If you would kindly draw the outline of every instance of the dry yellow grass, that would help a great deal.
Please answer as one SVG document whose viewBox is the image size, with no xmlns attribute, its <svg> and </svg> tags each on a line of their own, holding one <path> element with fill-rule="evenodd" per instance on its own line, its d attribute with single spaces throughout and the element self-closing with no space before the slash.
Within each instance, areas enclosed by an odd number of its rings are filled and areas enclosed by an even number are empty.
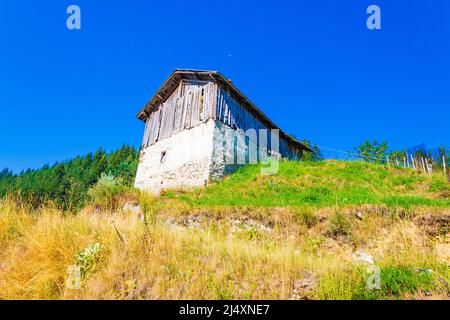
<svg viewBox="0 0 450 320">
<path fill-rule="evenodd" d="M 391 215 L 385 206 L 352 206 L 345 208 L 326 208 L 307 213 L 299 213 L 299 208 L 230 208 L 190 211 L 180 208 L 177 214 L 174 202 L 169 210 L 159 210 L 146 222 L 138 215 L 126 212 L 104 213 L 90 213 L 88 209 L 79 214 L 65 214 L 51 207 L 34 210 L 21 207 L 11 201 L 0 202 L 0 299 L 292 299 L 441 298 L 448 298 L 449 262 L 445 256 L 436 254 L 436 248 L 448 247 L 448 239 L 426 232 L 436 226 L 427 217 L 439 215 L 449 218 L 449 209 L 419 209 L 412 215 Z M 83 281 L 81 289 L 71 289 L 66 286 L 68 266 L 77 264 L 76 255 L 95 243 L 102 245 L 94 269 Z M 352 252 L 364 250 L 372 255 L 385 277 L 382 289 L 373 292 L 365 290 L 366 269 L 352 261 Z M 348 225 L 346 230 L 331 218 L 337 211 Z M 425 279 L 415 269 L 432 269 L 432 275 Z"/>
</svg>

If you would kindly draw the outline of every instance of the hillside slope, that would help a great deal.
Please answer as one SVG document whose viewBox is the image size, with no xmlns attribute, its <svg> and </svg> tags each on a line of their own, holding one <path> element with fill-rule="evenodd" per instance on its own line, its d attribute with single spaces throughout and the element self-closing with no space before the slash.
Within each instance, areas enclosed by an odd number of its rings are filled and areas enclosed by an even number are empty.
<svg viewBox="0 0 450 320">
<path fill-rule="evenodd" d="M 220 182 L 192 191 L 172 190 L 155 197 L 132 190 L 116 196 L 117 210 L 104 211 L 94 202 L 77 214 L 63 213 L 51 206 L 34 209 L 10 199 L 0 202 L 0 299 L 31 298 L 58 299 L 76 298 L 151 299 L 448 299 L 450 292 L 450 254 L 449 249 L 450 187 L 441 175 L 429 177 L 410 170 L 357 162 L 326 161 L 314 163 L 281 162 L 278 175 L 266 176 L 260 174 L 261 166 L 248 166 Z M 81 274 L 81 288 L 67 287 L 68 266 L 78 266 Z M 377 274 L 380 270 L 380 289 L 366 286 Z"/>
<path fill-rule="evenodd" d="M 411 169 L 398 168 L 363 162 L 353 162 L 331 161 L 304 163 L 283 161 L 280 165 L 278 174 L 271 176 L 261 174 L 262 165 L 246 166 L 235 174 L 221 182 L 203 189 L 199 189 L 184 196 L 180 195 L 175 192 L 166 192 L 162 197 L 169 198 L 173 197 L 195 206 L 262 206 L 266 207 L 285 206 L 312 206 L 316 208 L 332 206 L 339 206 L 365 204 L 382 204 L 392 207 L 398 206 L 407 207 L 418 205 L 441 207 L 450 207 L 450 188 L 443 175 L 436 175 L 431 178 Z"/>
</svg>

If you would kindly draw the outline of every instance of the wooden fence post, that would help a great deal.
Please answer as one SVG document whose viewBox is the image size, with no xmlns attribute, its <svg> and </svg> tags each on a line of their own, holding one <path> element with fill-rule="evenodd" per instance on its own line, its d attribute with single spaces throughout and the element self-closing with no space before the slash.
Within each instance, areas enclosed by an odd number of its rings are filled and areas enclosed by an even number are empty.
<svg viewBox="0 0 450 320">
<path fill-rule="evenodd" d="M 444 177 L 447 178 L 446 167 L 446 163 L 445 154 L 443 157 L 443 165 L 444 173 Z"/>
<path fill-rule="evenodd" d="M 416 170 L 416 167 L 413 155 L 412 154 L 410 155 L 413 169 Z"/>
<path fill-rule="evenodd" d="M 425 158 L 426 165 L 428 174 L 429 175 L 431 176 L 432 172 L 432 165 L 429 163 L 428 158 Z"/>
</svg>

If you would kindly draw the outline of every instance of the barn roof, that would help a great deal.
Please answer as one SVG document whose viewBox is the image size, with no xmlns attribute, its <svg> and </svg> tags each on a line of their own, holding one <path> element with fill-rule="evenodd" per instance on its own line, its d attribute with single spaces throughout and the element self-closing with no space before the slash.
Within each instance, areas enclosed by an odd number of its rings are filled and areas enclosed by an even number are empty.
<svg viewBox="0 0 450 320">
<path fill-rule="evenodd" d="M 149 114 L 154 111 L 157 106 L 173 93 L 181 80 L 198 80 L 209 81 L 213 80 L 221 84 L 226 88 L 233 92 L 236 97 L 243 102 L 243 105 L 269 128 L 274 129 L 279 129 L 280 137 L 296 146 L 300 149 L 313 152 L 309 147 L 290 136 L 283 131 L 276 125 L 258 108 L 227 78 L 217 71 L 198 70 L 186 69 L 176 69 L 165 81 L 149 101 L 144 106 L 137 115 L 138 119 L 145 121 Z"/>
</svg>

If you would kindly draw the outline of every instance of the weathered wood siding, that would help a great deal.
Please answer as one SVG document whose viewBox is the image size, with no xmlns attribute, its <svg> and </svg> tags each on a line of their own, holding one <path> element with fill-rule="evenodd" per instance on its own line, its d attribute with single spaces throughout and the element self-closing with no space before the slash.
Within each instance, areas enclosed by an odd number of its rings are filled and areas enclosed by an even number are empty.
<svg viewBox="0 0 450 320">
<path fill-rule="evenodd" d="M 142 145 L 144 148 L 154 144 L 158 141 L 168 138 L 186 129 L 190 129 L 210 119 L 215 119 L 234 129 L 239 129 L 245 132 L 250 129 L 256 130 L 256 141 L 252 141 L 258 146 L 262 146 L 259 135 L 259 129 L 267 129 L 268 132 L 266 144 L 268 150 L 272 151 L 270 129 L 265 125 L 244 106 L 230 93 L 222 87 L 211 81 L 203 81 L 183 80 L 171 95 L 150 114 L 146 121 L 146 126 Z M 279 141 L 278 152 L 284 157 L 291 159 L 298 159 L 298 152 L 291 147 L 288 142 L 280 137 Z M 250 135 L 249 139 L 255 140 Z"/>
<path fill-rule="evenodd" d="M 194 81 L 182 81 L 175 91 L 154 111 L 150 115 L 146 121 L 146 126 L 142 146 L 145 147 L 152 145 L 158 141 L 169 137 L 183 130 L 192 128 L 207 121 L 208 119 L 215 118 L 215 104 L 217 91 L 217 87 L 214 82 Z"/>
<path fill-rule="evenodd" d="M 218 120 L 234 129 L 239 129 L 245 132 L 250 129 L 254 129 L 256 132 L 256 141 L 252 141 L 259 147 L 264 144 L 269 151 L 279 152 L 282 157 L 293 159 L 298 159 L 299 155 L 297 151 L 290 147 L 289 143 L 280 137 L 279 142 L 278 150 L 271 150 L 276 148 L 276 145 L 273 149 L 271 143 L 272 140 L 270 128 L 265 125 L 255 116 L 250 112 L 235 99 L 232 94 L 219 87 L 217 97 L 216 117 Z M 260 141 L 259 129 L 267 129 L 267 140 L 264 142 Z M 248 139 L 255 140 L 251 135 L 250 134 Z"/>
</svg>

